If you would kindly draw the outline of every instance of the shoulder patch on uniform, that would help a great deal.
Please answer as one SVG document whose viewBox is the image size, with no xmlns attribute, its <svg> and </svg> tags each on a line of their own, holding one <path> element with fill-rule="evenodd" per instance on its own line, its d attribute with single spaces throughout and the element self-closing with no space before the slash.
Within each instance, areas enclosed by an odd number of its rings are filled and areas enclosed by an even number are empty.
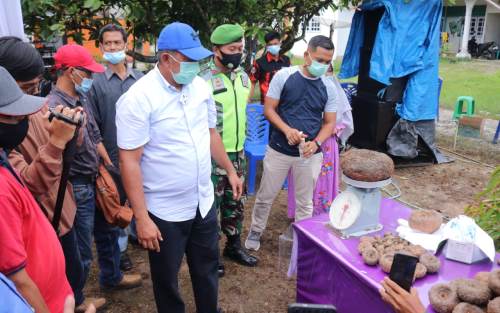
<svg viewBox="0 0 500 313">
<path fill-rule="evenodd" d="M 241 79 L 243 87 L 248 88 L 250 87 L 249 78 L 247 74 L 243 72 L 241 75 Z"/>
</svg>

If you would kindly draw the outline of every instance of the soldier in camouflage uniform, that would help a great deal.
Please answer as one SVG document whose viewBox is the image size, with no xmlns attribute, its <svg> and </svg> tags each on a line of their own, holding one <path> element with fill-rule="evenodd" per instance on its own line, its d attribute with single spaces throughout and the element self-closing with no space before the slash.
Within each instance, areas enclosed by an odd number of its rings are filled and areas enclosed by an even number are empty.
<svg viewBox="0 0 500 313">
<path fill-rule="evenodd" d="M 244 182 L 246 171 L 246 164 L 244 155 L 243 146 L 246 136 L 246 106 L 251 85 L 250 79 L 239 65 L 242 57 L 243 44 L 242 40 L 244 32 L 240 25 L 225 24 L 216 28 L 211 37 L 211 41 L 214 46 L 214 58 L 213 63 L 206 78 L 212 89 L 217 111 L 217 130 L 220 134 L 229 158 L 232 162 L 239 176 Z M 257 258 L 251 255 L 242 247 L 240 238 L 243 218 L 244 200 L 234 200 L 232 190 L 225 171 L 213 164 L 212 179 L 215 190 L 215 203 L 220 213 L 220 224 L 222 232 L 227 236 L 227 242 L 223 252 L 224 256 L 245 266 L 257 266 Z M 218 269 L 221 276 L 224 272 L 222 261 Z"/>
</svg>

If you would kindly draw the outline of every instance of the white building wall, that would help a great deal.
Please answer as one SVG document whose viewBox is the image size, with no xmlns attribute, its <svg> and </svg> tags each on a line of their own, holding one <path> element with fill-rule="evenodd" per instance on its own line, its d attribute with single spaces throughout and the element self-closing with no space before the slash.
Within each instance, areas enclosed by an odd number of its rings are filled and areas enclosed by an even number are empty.
<svg viewBox="0 0 500 313">
<path fill-rule="evenodd" d="M 442 31 L 447 32 L 448 32 L 449 36 L 448 41 L 448 48 L 449 52 L 457 53 L 459 49 L 461 42 L 462 34 L 462 30 L 459 31 L 459 33 L 452 33 L 450 29 L 450 23 L 455 23 L 460 21 L 464 17 L 449 17 L 445 19 L 444 23 L 444 27 Z"/>
<path fill-rule="evenodd" d="M 335 53 L 335 57 L 340 59 L 344 55 L 349 37 L 351 27 L 350 27 L 352 19 L 354 14 L 354 10 L 344 9 L 335 12 L 335 20 L 339 22 L 338 28 L 335 29 L 334 34 L 334 39 L 333 37 L 335 48 L 336 46 Z"/>
<path fill-rule="evenodd" d="M 487 13 L 486 16 L 487 16 L 486 23 L 484 41 L 485 42 L 495 41 L 498 44 L 500 44 L 500 13 Z"/>
<path fill-rule="evenodd" d="M 307 48 L 307 44 L 311 38 L 317 35 L 323 35 L 328 37 L 330 34 L 330 25 L 334 22 L 335 26 L 332 40 L 335 46 L 335 51 L 334 58 L 343 57 L 349 36 L 351 21 L 355 10 L 344 9 L 344 10 L 333 11 L 330 7 L 322 11 L 319 16 L 315 16 L 312 21 L 315 22 L 319 21 L 319 29 L 306 31 L 305 39 L 295 43 L 291 51 L 294 56 L 302 57 L 304 52 Z"/>
<path fill-rule="evenodd" d="M 492 6 L 488 5 L 487 7 L 486 14 L 485 29 L 484 42 L 494 41 L 498 44 L 500 44 L 500 10 Z"/>
</svg>

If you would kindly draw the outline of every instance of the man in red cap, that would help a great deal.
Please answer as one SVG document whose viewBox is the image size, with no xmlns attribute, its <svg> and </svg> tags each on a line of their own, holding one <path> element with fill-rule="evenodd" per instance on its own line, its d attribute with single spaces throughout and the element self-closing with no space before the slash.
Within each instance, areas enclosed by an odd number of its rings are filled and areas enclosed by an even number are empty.
<svg viewBox="0 0 500 313">
<path fill-rule="evenodd" d="M 92 237 L 94 233 L 100 271 L 99 276 L 100 285 L 104 288 L 119 289 L 138 287 L 142 281 L 140 275 L 123 274 L 120 270 L 120 252 L 118 242 L 118 234 L 111 225 L 107 223 L 102 214 L 96 214 L 95 191 L 95 181 L 98 171 L 99 157 L 108 161 L 109 157 L 104 147 L 100 133 L 91 110 L 89 101 L 86 94 L 92 85 L 92 73 L 99 73 L 104 72 L 104 67 L 96 62 L 84 47 L 74 44 L 69 44 L 59 48 L 54 56 L 57 73 L 57 82 L 48 97 L 48 107 L 55 107 L 57 103 L 72 108 L 80 106 L 86 114 L 86 124 L 81 130 L 83 134 L 83 143 L 77 150 L 69 174 L 69 180 L 73 186 L 73 191 L 77 207 L 75 222 L 75 229 L 77 234 L 78 242 L 86 280 L 92 261 Z"/>
</svg>

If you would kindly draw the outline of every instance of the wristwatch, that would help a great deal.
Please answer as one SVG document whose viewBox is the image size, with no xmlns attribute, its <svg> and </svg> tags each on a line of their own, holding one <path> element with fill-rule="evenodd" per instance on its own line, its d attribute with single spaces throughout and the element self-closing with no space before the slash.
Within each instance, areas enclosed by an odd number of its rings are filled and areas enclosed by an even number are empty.
<svg viewBox="0 0 500 313">
<path fill-rule="evenodd" d="M 321 149 L 322 142 L 316 139 L 314 141 L 318 148 L 319 149 Z"/>
</svg>

